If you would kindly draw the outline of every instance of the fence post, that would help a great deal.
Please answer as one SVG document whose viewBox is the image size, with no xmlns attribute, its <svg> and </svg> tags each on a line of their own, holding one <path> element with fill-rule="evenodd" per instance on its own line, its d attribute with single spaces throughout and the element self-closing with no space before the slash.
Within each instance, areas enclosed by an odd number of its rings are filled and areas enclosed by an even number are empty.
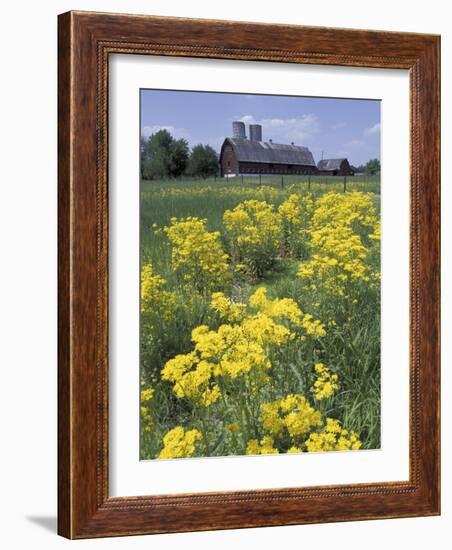
<svg viewBox="0 0 452 550">
<path fill-rule="evenodd" d="M 261 174 L 259 174 L 259 187 L 261 184 Z"/>
<path fill-rule="evenodd" d="M 346 191 L 346 186 L 347 180 L 346 176 L 344 176 L 343 183 L 343 188 L 345 194 Z"/>
<path fill-rule="evenodd" d="M 241 183 L 243 186 L 243 173 L 241 176 Z"/>
<path fill-rule="evenodd" d="M 281 188 L 284 189 L 284 177 L 282 174 L 281 179 Z"/>
<path fill-rule="evenodd" d="M 311 175 L 309 175 L 308 178 L 308 191 L 312 190 L 311 189 Z"/>
</svg>

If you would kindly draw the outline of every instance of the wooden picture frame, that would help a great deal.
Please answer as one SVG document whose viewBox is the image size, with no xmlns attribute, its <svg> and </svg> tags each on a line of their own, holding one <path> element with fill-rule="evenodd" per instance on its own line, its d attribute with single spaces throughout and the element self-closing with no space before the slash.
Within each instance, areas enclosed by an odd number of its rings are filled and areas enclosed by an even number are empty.
<svg viewBox="0 0 452 550">
<path fill-rule="evenodd" d="M 58 344 L 58 533 L 68 538 L 79 538 L 250 527 L 434 515 L 440 514 L 439 330 L 440 226 L 440 37 L 432 35 L 173 18 L 81 12 L 69 12 L 59 16 L 58 175 L 59 242 L 58 247 L 58 289 L 59 295 Z M 136 497 L 109 497 L 108 483 L 108 69 L 110 53 L 269 61 L 290 63 L 409 69 L 411 118 L 410 153 L 410 431 L 409 481 L 280 489 Z"/>
</svg>

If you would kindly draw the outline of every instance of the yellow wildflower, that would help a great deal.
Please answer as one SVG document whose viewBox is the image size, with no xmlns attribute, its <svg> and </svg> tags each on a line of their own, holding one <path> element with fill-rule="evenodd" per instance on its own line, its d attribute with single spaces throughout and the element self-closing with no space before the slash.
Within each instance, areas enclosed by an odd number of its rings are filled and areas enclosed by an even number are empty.
<svg viewBox="0 0 452 550">
<path fill-rule="evenodd" d="M 179 355 L 167 361 L 162 371 L 162 378 L 173 383 L 173 390 L 178 397 L 187 397 L 207 407 L 218 400 L 221 394 L 218 384 L 218 377 L 226 377 L 232 380 L 251 373 L 250 388 L 255 393 L 260 385 L 268 382 L 265 372 L 272 367 L 269 356 L 273 346 L 280 346 L 288 343 L 299 334 L 323 336 L 325 332 L 323 325 L 311 316 L 302 312 L 294 301 L 288 298 L 271 300 L 267 298 L 265 288 L 259 288 L 250 298 L 248 304 L 234 303 L 222 293 L 213 293 L 211 302 L 212 308 L 219 312 L 220 316 L 229 320 L 230 324 L 222 324 L 215 330 L 210 330 L 207 325 L 200 325 L 192 330 L 192 339 L 195 348 L 188 354 Z"/>
<path fill-rule="evenodd" d="M 271 300 L 267 298 L 267 292 L 265 287 L 259 287 L 249 299 L 250 305 L 255 307 L 262 313 L 272 319 L 283 320 L 287 320 L 297 327 L 303 328 L 307 335 L 319 337 L 325 336 L 326 332 L 323 324 L 318 320 L 313 319 L 312 315 L 303 313 L 294 300 L 290 298 L 283 298 Z"/>
<path fill-rule="evenodd" d="M 333 373 L 326 367 L 321 363 L 317 363 L 315 366 L 315 371 L 318 377 L 311 388 L 311 391 L 317 400 L 321 400 L 332 396 L 335 391 L 338 387 L 338 375 Z"/>
<path fill-rule="evenodd" d="M 145 432 L 151 432 L 153 425 L 152 418 L 149 401 L 153 398 L 155 391 L 153 388 L 148 387 L 141 390 L 140 395 L 140 408 L 142 427 Z M 142 380 L 142 386 L 144 383 Z"/>
<path fill-rule="evenodd" d="M 211 384 L 211 380 L 215 367 L 215 365 L 205 360 L 199 359 L 196 353 L 193 352 L 185 355 L 180 354 L 168 361 L 162 371 L 162 378 L 174 383 L 173 390 L 177 397 L 181 398 L 186 397 L 194 400 L 204 406 L 209 406 L 219 398 L 221 394 L 219 387 L 215 384 Z"/>
<path fill-rule="evenodd" d="M 342 427 L 338 420 L 327 418 L 325 426 L 322 431 L 311 433 L 305 444 L 308 452 L 332 451 L 353 450 L 357 450 L 361 448 L 362 444 L 358 436 L 355 432 L 350 432 Z"/>
<path fill-rule="evenodd" d="M 231 322 L 235 322 L 239 321 L 242 317 L 246 305 L 241 303 L 234 303 L 231 299 L 227 297 L 221 292 L 217 292 L 212 294 L 211 301 L 211 308 L 217 311 L 221 318 L 227 321 Z"/>
<path fill-rule="evenodd" d="M 265 201 L 247 200 L 237 205 L 233 210 L 224 211 L 223 221 L 229 246 L 234 264 L 246 264 L 249 270 L 253 275 L 260 276 L 275 263 L 281 245 L 282 231 L 279 216 L 273 205 Z"/>
<path fill-rule="evenodd" d="M 371 194 L 367 193 L 354 192 L 345 194 L 328 193 L 317 199 L 309 228 L 311 257 L 300 264 L 298 274 L 312 289 L 320 286 L 333 295 L 342 296 L 347 296 L 350 285 L 360 281 L 368 282 L 372 280 L 378 280 L 369 264 L 369 251 L 363 243 L 363 239 L 379 239 L 378 221 Z"/>
<path fill-rule="evenodd" d="M 375 224 L 374 228 L 372 233 L 368 235 L 369 239 L 371 239 L 377 241 L 381 240 L 381 223 L 379 219 Z"/>
<path fill-rule="evenodd" d="M 195 217 L 188 217 L 183 219 L 171 218 L 171 225 L 163 228 L 172 245 L 172 267 L 184 285 L 193 285 L 198 292 L 205 293 L 225 287 L 228 277 L 228 255 L 223 251 L 220 241 L 220 233 L 206 231 L 206 220 L 201 220 Z"/>
<path fill-rule="evenodd" d="M 155 318 L 163 318 L 167 320 L 173 315 L 176 299 L 175 293 L 163 290 L 166 281 L 161 276 L 153 274 L 153 268 L 151 262 L 143 266 L 141 273 L 141 312 L 152 315 Z"/>
<path fill-rule="evenodd" d="M 163 438 L 164 447 L 159 454 L 159 459 L 180 458 L 184 458 L 193 456 L 196 447 L 196 443 L 202 439 L 202 433 L 195 429 L 187 430 L 180 426 L 177 426 L 168 432 Z"/>
<path fill-rule="evenodd" d="M 299 257 L 306 253 L 308 237 L 307 228 L 313 209 L 314 202 L 311 194 L 303 196 L 295 194 L 291 194 L 288 199 L 281 204 L 278 209 L 282 226 L 283 242 L 284 254 L 294 257 Z"/>
<path fill-rule="evenodd" d="M 247 445 L 246 454 L 249 455 L 277 454 L 279 453 L 278 449 L 274 447 L 274 443 L 273 438 L 269 436 L 265 436 L 261 441 L 255 439 L 249 440 Z"/>
<path fill-rule="evenodd" d="M 320 412 L 312 407 L 304 396 L 299 394 L 290 394 L 285 397 L 268 403 L 261 404 L 261 418 L 264 429 L 274 435 L 279 435 L 285 428 L 291 437 L 296 437 L 305 434 L 314 427 L 322 425 L 322 417 Z"/>
</svg>

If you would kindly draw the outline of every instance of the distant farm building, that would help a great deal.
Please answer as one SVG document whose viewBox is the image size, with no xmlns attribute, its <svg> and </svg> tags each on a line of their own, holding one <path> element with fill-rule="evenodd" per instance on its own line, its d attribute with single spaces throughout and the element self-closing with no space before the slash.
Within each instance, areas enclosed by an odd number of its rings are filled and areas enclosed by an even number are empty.
<svg viewBox="0 0 452 550">
<path fill-rule="evenodd" d="M 324 159 L 318 162 L 317 166 L 319 173 L 323 175 L 340 176 L 345 176 L 354 175 L 354 172 L 349 163 L 347 158 L 340 158 L 336 159 Z"/>
<path fill-rule="evenodd" d="M 225 139 L 221 149 L 219 162 L 222 176 L 233 175 L 260 174 L 278 174 L 282 175 L 301 174 L 317 174 L 318 170 L 312 152 L 306 147 L 292 144 L 283 144 L 273 143 L 272 139 L 267 142 L 262 141 L 262 127 L 256 124 L 250 125 L 249 130 L 250 139 L 246 138 L 244 122 L 233 121 L 233 137 Z"/>
</svg>

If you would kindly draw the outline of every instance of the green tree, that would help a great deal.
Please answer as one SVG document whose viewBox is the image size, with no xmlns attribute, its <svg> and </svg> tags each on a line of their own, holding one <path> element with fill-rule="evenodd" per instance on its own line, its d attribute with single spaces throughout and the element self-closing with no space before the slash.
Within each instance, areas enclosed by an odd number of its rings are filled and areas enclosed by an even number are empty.
<svg viewBox="0 0 452 550">
<path fill-rule="evenodd" d="M 164 178 L 169 176 L 169 168 L 170 150 L 173 139 L 171 135 L 166 129 L 162 129 L 151 135 L 149 137 L 144 147 L 143 157 L 143 176 L 145 179 Z"/>
<path fill-rule="evenodd" d="M 366 166 L 362 164 L 357 166 L 351 165 L 352 170 L 356 173 L 361 173 L 359 174 L 366 173 Z"/>
<path fill-rule="evenodd" d="M 141 178 L 145 177 L 144 176 L 144 167 L 146 159 L 146 140 L 145 138 L 142 134 L 140 137 L 140 168 Z"/>
<path fill-rule="evenodd" d="M 189 149 L 187 141 L 183 139 L 175 140 L 167 129 L 162 129 L 151 135 L 147 141 L 142 139 L 141 144 L 141 172 L 144 179 L 168 178 L 180 176 L 186 169 L 189 158 Z"/>
<path fill-rule="evenodd" d="M 217 155 L 214 149 L 209 145 L 197 144 L 192 150 L 190 157 L 188 168 L 188 174 L 195 176 L 200 176 L 204 178 L 211 176 L 217 175 L 219 167 Z"/>
<path fill-rule="evenodd" d="M 188 142 L 184 139 L 180 139 L 178 140 L 174 140 L 171 147 L 170 158 L 170 175 L 173 177 L 178 177 L 182 175 L 186 170 L 189 160 L 189 149 Z"/>
<path fill-rule="evenodd" d="M 379 159 L 375 158 L 369 160 L 366 165 L 365 168 L 366 173 L 373 175 L 381 173 L 380 172 L 381 168 Z"/>
</svg>

